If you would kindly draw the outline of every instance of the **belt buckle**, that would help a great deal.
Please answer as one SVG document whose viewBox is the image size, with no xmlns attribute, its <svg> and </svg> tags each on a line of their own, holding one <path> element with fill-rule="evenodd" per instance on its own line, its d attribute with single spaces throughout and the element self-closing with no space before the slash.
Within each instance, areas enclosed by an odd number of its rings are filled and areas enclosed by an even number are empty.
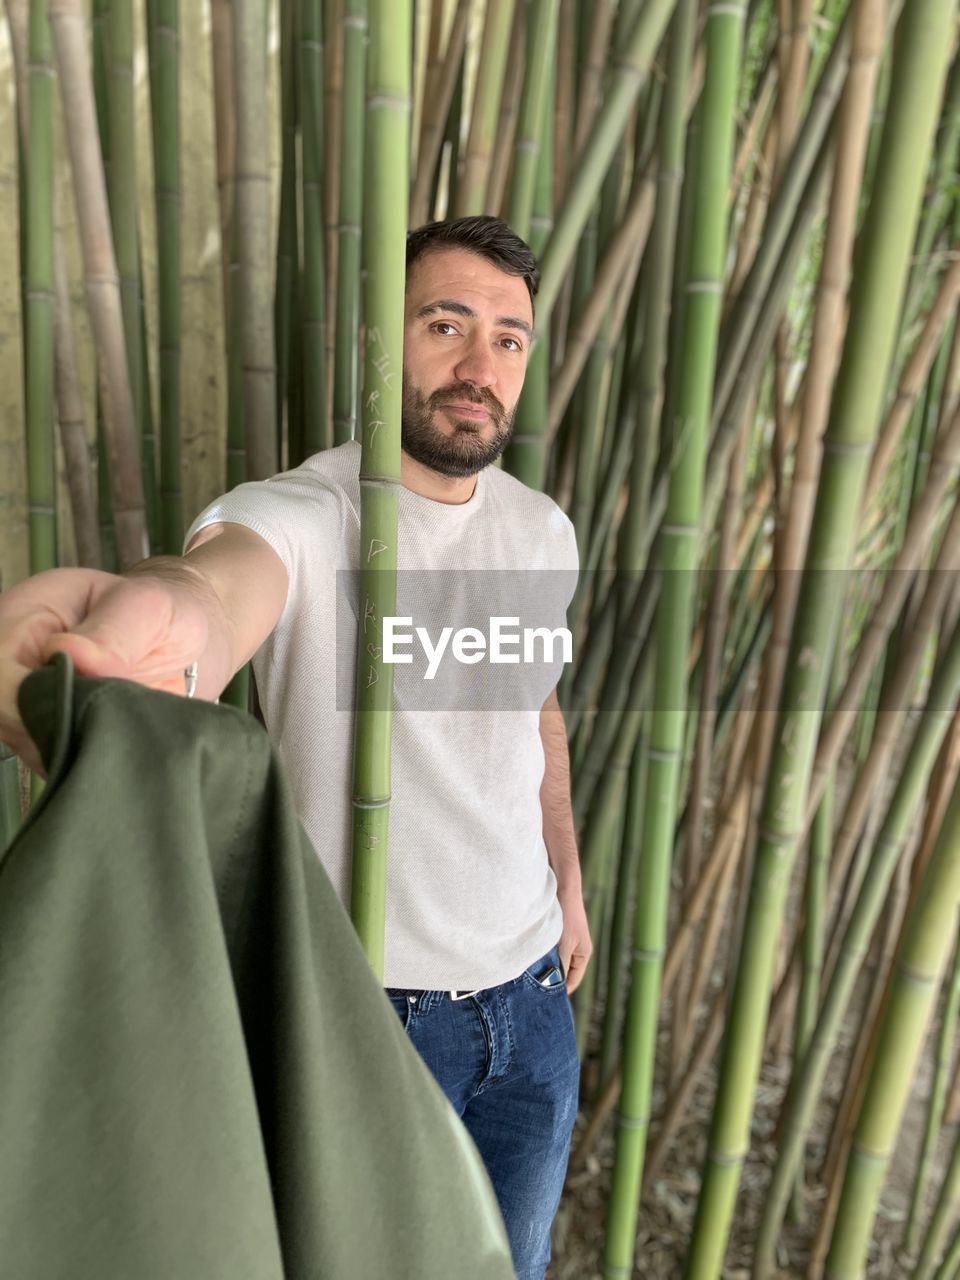
<svg viewBox="0 0 960 1280">
<path fill-rule="evenodd" d="M 452 990 L 447 993 L 452 1001 L 458 1001 L 466 999 L 476 995 L 482 990 L 478 988 L 470 991 L 462 991 Z"/>
</svg>

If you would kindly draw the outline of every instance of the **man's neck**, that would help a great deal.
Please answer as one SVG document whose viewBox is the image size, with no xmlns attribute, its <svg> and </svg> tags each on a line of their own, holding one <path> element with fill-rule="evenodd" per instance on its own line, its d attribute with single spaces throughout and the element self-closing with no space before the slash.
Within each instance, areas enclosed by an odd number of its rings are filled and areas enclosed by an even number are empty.
<svg viewBox="0 0 960 1280">
<path fill-rule="evenodd" d="M 437 502 L 455 505 L 466 503 L 473 495 L 477 481 L 477 475 L 462 477 L 448 477 L 416 461 L 405 452 L 401 450 L 401 480 L 406 488 L 422 496 Z"/>
</svg>

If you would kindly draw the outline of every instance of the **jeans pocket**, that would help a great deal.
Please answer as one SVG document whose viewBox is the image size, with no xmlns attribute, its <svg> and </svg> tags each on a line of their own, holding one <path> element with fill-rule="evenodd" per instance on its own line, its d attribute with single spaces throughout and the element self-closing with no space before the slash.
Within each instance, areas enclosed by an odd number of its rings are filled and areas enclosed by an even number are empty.
<svg viewBox="0 0 960 1280">
<path fill-rule="evenodd" d="M 523 972 L 523 978 L 527 983 L 542 991 L 550 992 L 566 990 L 566 983 L 558 951 L 554 949 Z"/>
<path fill-rule="evenodd" d="M 400 1019 L 402 1027 L 406 1029 L 410 1013 L 410 1002 L 407 996 L 403 995 L 397 995 L 387 992 L 387 997 L 390 1004 L 394 1011 Z"/>
</svg>

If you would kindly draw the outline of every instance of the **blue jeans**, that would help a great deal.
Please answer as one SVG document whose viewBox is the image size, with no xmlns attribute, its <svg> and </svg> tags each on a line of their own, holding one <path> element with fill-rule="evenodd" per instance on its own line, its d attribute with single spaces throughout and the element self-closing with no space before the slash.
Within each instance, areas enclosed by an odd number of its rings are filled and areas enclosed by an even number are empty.
<svg viewBox="0 0 960 1280">
<path fill-rule="evenodd" d="M 495 1189 L 509 1239 L 518 1280 L 542 1280 L 550 1257 L 550 1232 L 563 1187 L 578 1099 L 579 1065 L 571 1008 L 556 947 L 513 980 L 454 1002 L 445 991 L 387 992 L 410 1037 L 475 1142 Z"/>
</svg>

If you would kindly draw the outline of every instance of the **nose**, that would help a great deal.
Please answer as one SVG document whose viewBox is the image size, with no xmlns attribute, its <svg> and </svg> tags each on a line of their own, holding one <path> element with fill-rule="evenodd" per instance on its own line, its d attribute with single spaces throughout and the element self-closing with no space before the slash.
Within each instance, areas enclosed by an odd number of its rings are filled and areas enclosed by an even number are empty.
<svg viewBox="0 0 960 1280">
<path fill-rule="evenodd" d="M 487 344 L 478 336 L 470 344 L 468 349 L 463 352 L 454 369 L 455 375 L 459 381 L 470 383 L 479 388 L 489 388 L 496 382 L 496 370 L 492 355 Z"/>
</svg>

